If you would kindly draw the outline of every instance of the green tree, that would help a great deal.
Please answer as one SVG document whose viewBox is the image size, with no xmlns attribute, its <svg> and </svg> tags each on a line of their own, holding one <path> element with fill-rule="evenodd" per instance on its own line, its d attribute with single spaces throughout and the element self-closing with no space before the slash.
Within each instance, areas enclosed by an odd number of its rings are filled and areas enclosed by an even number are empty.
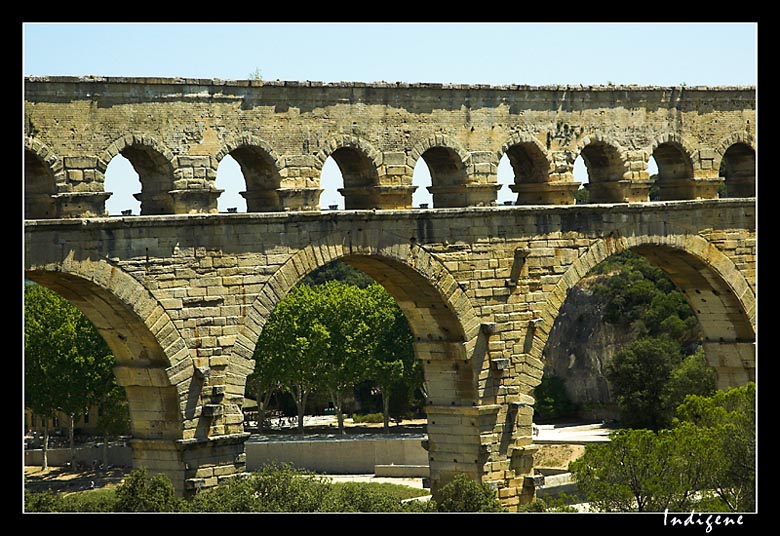
<svg viewBox="0 0 780 536">
<path fill-rule="evenodd" d="M 572 417 L 577 411 L 577 406 L 569 397 L 562 379 L 556 376 L 547 375 L 543 377 L 540 383 L 536 388 L 534 394 L 535 401 L 534 413 L 539 423 L 548 423 L 568 417 Z"/>
<path fill-rule="evenodd" d="M 104 469 L 108 467 L 108 447 L 110 436 L 116 436 L 130 433 L 130 417 L 124 389 L 117 385 L 107 395 L 100 406 L 100 416 L 96 428 L 99 433 L 103 434 L 104 438 L 102 452 Z"/>
<path fill-rule="evenodd" d="M 646 338 L 635 341 L 617 352 L 612 361 L 607 367 L 606 374 L 612 390 L 612 395 L 621 412 L 621 420 L 625 426 L 657 430 L 670 424 L 673 414 L 670 379 L 674 370 L 682 360 L 679 346 L 666 336 L 657 338 Z"/>
<path fill-rule="evenodd" d="M 132 471 L 127 477 L 116 489 L 116 500 L 115 507 L 117 512 L 175 512 L 180 510 L 181 500 L 176 497 L 175 490 L 167 476 L 161 474 L 150 476 L 144 467 Z"/>
<path fill-rule="evenodd" d="M 597 510 L 606 512 L 623 511 L 661 511 L 670 501 L 670 490 L 665 480 L 672 463 L 672 453 L 670 447 L 670 439 L 667 434 L 659 436 L 651 430 L 637 429 L 613 431 L 609 443 L 588 445 L 580 458 L 570 463 L 568 467 L 577 483 L 578 489 Z"/>
<path fill-rule="evenodd" d="M 367 294 L 373 310 L 373 331 L 376 338 L 376 345 L 368 363 L 368 374 L 382 397 L 383 417 L 383 430 L 389 434 L 390 407 L 391 395 L 394 391 L 406 392 L 407 397 L 423 383 L 422 364 L 414 358 L 413 337 L 406 318 L 392 297 L 379 284 L 367 288 Z"/>
<path fill-rule="evenodd" d="M 70 427 L 71 463 L 74 457 L 73 426 L 76 417 L 85 414 L 90 406 L 102 404 L 117 387 L 113 373 L 114 359 L 107 345 L 90 321 L 75 307 L 62 297 L 35 283 L 25 283 L 25 405 L 47 420 L 61 411 L 70 417 Z M 44 468 L 47 464 L 48 426 L 44 436 Z"/>
<path fill-rule="evenodd" d="M 500 512 L 504 510 L 499 501 L 495 490 L 485 483 L 479 483 L 464 474 L 458 474 L 440 489 L 435 499 L 437 511 L 442 512 Z"/>
<path fill-rule="evenodd" d="M 302 435 L 304 431 L 303 421 L 308 396 L 318 386 L 319 378 L 327 352 L 329 336 L 328 330 L 321 320 L 321 305 L 318 294 L 313 288 L 306 285 L 298 285 L 281 300 L 269 318 L 257 343 L 254 354 L 258 367 L 258 374 L 268 371 L 277 379 L 281 390 L 291 393 L 296 403 L 298 418 L 298 430 Z"/>
<path fill-rule="evenodd" d="M 708 485 L 711 489 L 715 489 L 718 495 L 731 511 L 752 511 L 755 507 L 756 439 L 756 385 L 751 382 L 744 386 L 726 391 L 718 391 L 712 396 L 689 395 L 678 408 L 675 421 L 676 427 L 689 423 L 705 430 L 709 437 L 707 458 L 713 468 Z"/>
<path fill-rule="evenodd" d="M 330 281 L 315 288 L 320 297 L 319 306 L 320 321 L 325 327 L 329 335 L 321 366 L 321 372 L 318 376 L 318 387 L 326 390 L 335 408 L 340 432 L 345 433 L 343 418 L 343 402 L 345 394 L 353 389 L 355 385 L 365 378 L 368 358 L 375 353 L 377 345 L 376 318 L 380 312 L 367 290 L 337 281 Z"/>
<path fill-rule="evenodd" d="M 321 285 L 331 281 L 338 281 L 345 284 L 357 286 L 362 289 L 376 283 L 373 279 L 363 272 L 343 262 L 337 260 L 326 264 L 310 273 L 302 279 L 301 284 L 311 286 Z"/>
<path fill-rule="evenodd" d="M 672 428 L 656 431 L 641 429 L 626 429 L 613 432 L 609 443 L 588 445 L 580 458 L 569 465 L 579 490 L 596 509 L 603 511 L 691 511 L 753 511 L 755 503 L 755 385 L 749 384 L 743 387 L 717 392 L 711 397 L 690 395 L 678 409 Z M 707 496 L 713 490 L 719 500 L 713 500 Z"/>
</svg>

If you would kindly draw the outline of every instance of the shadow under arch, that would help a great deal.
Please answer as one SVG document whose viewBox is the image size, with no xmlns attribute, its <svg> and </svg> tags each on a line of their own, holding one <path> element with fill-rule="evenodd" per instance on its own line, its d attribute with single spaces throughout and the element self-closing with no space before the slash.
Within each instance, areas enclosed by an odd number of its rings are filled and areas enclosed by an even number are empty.
<svg viewBox="0 0 780 536">
<path fill-rule="evenodd" d="M 545 322 L 533 333 L 538 340 L 532 347 L 543 349 L 553 325 L 569 291 L 594 267 L 614 254 L 629 250 L 643 256 L 664 271 L 681 291 L 695 313 L 703 332 L 705 357 L 716 373 L 717 388 L 724 389 L 741 385 L 749 381 L 755 381 L 755 351 L 756 301 L 755 290 L 729 258 L 700 236 L 671 233 L 661 237 L 636 236 L 626 237 L 607 237 L 596 242 L 567 269 L 551 293 L 546 308 L 541 312 Z"/>
</svg>

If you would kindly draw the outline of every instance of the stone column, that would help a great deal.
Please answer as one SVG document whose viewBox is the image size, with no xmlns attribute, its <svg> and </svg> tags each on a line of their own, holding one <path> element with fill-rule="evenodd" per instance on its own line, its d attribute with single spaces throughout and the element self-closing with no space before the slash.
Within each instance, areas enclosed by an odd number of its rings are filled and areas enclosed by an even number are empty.
<svg viewBox="0 0 780 536">
<path fill-rule="evenodd" d="M 110 197 L 111 193 L 101 192 L 70 192 L 56 194 L 52 196 L 56 218 L 101 217 L 105 215 L 105 201 Z"/>
<path fill-rule="evenodd" d="M 556 182 L 510 184 L 509 187 L 512 191 L 518 194 L 516 205 L 571 205 L 576 203 L 575 194 L 579 187 L 583 183 L 568 181 L 554 181 Z"/>
<path fill-rule="evenodd" d="M 172 200 L 173 214 L 216 214 L 218 211 L 217 199 L 224 190 L 211 189 L 206 188 L 202 189 L 195 189 L 173 190 L 168 192 Z"/>
<path fill-rule="evenodd" d="M 150 475 L 159 474 L 167 476 L 171 481 L 178 496 L 189 497 L 202 489 L 218 485 L 227 479 L 245 473 L 246 468 L 245 442 L 250 433 L 241 433 L 232 435 L 209 438 L 205 440 L 194 439 L 184 440 L 146 439 L 133 439 L 129 441 L 133 454 L 133 468 L 144 467 Z"/>
<path fill-rule="evenodd" d="M 687 200 L 718 199 L 718 190 L 723 182 L 723 178 L 671 178 L 669 179 L 658 179 L 657 183 L 659 187 L 659 196 L 661 201 L 678 200 Z"/>
<path fill-rule="evenodd" d="M 704 341 L 703 346 L 707 362 L 716 371 L 716 388 L 724 390 L 743 385 L 749 382 L 754 382 L 756 378 L 755 373 L 755 344 L 751 342 L 729 341 Z"/>
</svg>

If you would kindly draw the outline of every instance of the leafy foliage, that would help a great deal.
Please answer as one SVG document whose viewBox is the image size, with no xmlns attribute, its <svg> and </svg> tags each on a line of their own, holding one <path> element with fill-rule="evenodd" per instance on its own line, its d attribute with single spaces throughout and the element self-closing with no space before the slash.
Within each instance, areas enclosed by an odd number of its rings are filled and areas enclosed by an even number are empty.
<svg viewBox="0 0 780 536">
<path fill-rule="evenodd" d="M 39 415 L 52 417 L 59 410 L 69 415 L 82 415 L 90 406 L 102 404 L 117 387 L 113 373 L 114 360 L 109 348 L 90 321 L 77 309 L 62 297 L 37 284 L 25 284 L 25 405 Z"/>
<path fill-rule="evenodd" d="M 719 391 L 710 397 L 694 395 L 688 396 L 678 409 L 675 423 L 677 427 L 692 425 L 704 430 L 707 434 L 709 447 L 706 459 L 712 464 L 713 472 L 710 476 L 709 485 L 716 490 L 718 496 L 731 511 L 752 511 L 755 507 L 756 442 L 755 434 L 756 426 L 756 385 L 751 382 L 745 386 L 724 391 Z"/>
<path fill-rule="evenodd" d="M 574 416 L 576 414 L 578 407 L 569 397 L 562 379 L 556 376 L 552 376 L 548 375 L 543 377 L 539 386 L 537 386 L 534 392 L 535 401 L 534 413 L 535 411 L 535 421 L 539 423 L 548 423 L 557 421 L 563 418 Z"/>
<path fill-rule="evenodd" d="M 437 511 L 442 512 L 500 512 L 504 510 L 497 497 L 496 491 L 486 484 L 477 482 L 463 474 L 458 474 L 448 483 L 442 487 L 437 495 L 436 504 Z"/>
<path fill-rule="evenodd" d="M 306 395 L 316 392 L 327 392 L 335 407 L 337 416 L 341 419 L 343 398 L 361 382 L 370 381 L 388 402 L 390 393 L 402 388 L 407 395 L 423 383 L 421 364 L 414 359 L 412 348 L 412 336 L 405 318 L 395 302 L 382 287 L 374 282 L 364 288 L 332 280 L 315 286 L 298 285 L 282 300 L 271 315 L 255 348 L 256 369 L 248 381 L 254 388 L 259 401 L 275 390 L 291 392 L 298 403 L 298 415 L 304 415 Z M 386 424 L 390 406 L 385 403 Z"/>
<path fill-rule="evenodd" d="M 715 511 L 752 511 L 755 505 L 755 385 L 749 384 L 744 387 L 718 392 L 710 397 L 690 395 L 678 409 L 672 428 L 655 431 L 643 429 L 626 429 L 613 432 L 610 443 L 588 445 L 582 457 L 570 464 L 569 468 L 577 481 L 579 490 L 600 511 L 689 511 L 693 509 Z"/>
<path fill-rule="evenodd" d="M 116 488 L 116 496 L 115 511 L 124 512 L 175 512 L 180 510 L 181 500 L 176 496 L 174 487 L 168 478 L 164 475 L 157 475 L 149 476 L 144 468 L 133 470 L 123 482 Z"/>
</svg>

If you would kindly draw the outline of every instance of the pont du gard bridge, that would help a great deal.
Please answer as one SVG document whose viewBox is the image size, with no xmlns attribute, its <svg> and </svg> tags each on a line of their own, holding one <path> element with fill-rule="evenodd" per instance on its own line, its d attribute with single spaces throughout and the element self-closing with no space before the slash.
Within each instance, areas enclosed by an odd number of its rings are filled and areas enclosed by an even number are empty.
<svg viewBox="0 0 780 536">
<path fill-rule="evenodd" d="M 168 78 L 110 78 L 92 77 L 27 77 L 24 83 L 24 276 L 65 296 L 93 322 L 114 353 L 117 382 L 125 388 L 130 408 L 134 465 L 168 475 L 179 493 L 188 495 L 246 471 L 242 403 L 256 342 L 274 306 L 307 274 L 336 259 L 361 269 L 384 286 L 403 309 L 415 338 L 414 355 L 424 363 L 430 480 L 433 493 L 460 472 L 493 486 L 509 510 L 533 499 L 533 391 L 542 379 L 547 338 L 569 289 L 609 255 L 632 249 L 666 271 L 687 298 L 702 325 L 704 351 L 722 389 L 754 380 L 756 364 L 756 116 L 754 87 L 506 86 L 394 83 L 238 81 Z M 117 154 L 129 159 L 141 182 L 140 216 L 107 216 L 104 172 Z M 245 183 L 246 213 L 219 213 L 216 175 L 219 162 L 230 154 L 240 166 Z M 331 157 L 342 173 L 345 210 L 319 210 L 321 170 Z M 432 208 L 412 207 L 412 173 L 420 158 L 429 166 Z M 513 205 L 497 205 L 497 167 L 505 155 L 513 168 Z M 581 155 L 588 169 L 588 203 L 575 202 L 574 161 Z M 647 170 L 651 156 L 659 169 L 652 181 Z"/>
</svg>

